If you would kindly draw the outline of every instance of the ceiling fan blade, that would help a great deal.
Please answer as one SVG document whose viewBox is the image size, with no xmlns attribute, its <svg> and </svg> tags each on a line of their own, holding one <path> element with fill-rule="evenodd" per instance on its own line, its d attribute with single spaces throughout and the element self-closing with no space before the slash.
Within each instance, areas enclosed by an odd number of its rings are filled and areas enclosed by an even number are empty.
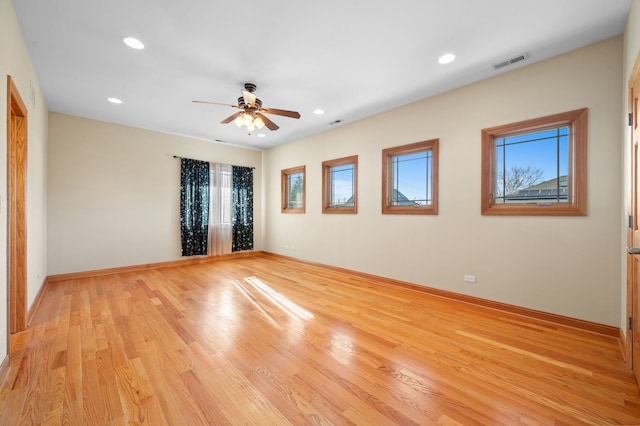
<svg viewBox="0 0 640 426">
<path fill-rule="evenodd" d="M 302 116 L 298 113 L 299 112 L 272 108 L 261 108 L 260 111 L 266 113 L 283 116 L 298 119 Z"/>
<path fill-rule="evenodd" d="M 231 122 L 235 120 L 235 119 L 245 113 L 243 112 L 245 111 L 239 111 L 226 118 L 219 123 L 224 124 L 226 124 Z"/>
<path fill-rule="evenodd" d="M 278 126 L 272 121 L 262 114 L 258 113 L 256 113 L 256 117 L 258 117 L 264 122 L 266 127 L 271 130 L 274 131 L 280 128 Z"/>
<path fill-rule="evenodd" d="M 242 92 L 245 103 L 247 105 L 252 108 L 255 107 L 256 97 L 253 93 L 252 93 L 248 91 L 244 90 Z"/>
<path fill-rule="evenodd" d="M 196 100 L 194 100 L 191 102 L 198 103 L 209 104 L 216 105 L 229 106 L 235 108 L 239 108 L 239 106 L 230 104 L 213 102 Z"/>
</svg>

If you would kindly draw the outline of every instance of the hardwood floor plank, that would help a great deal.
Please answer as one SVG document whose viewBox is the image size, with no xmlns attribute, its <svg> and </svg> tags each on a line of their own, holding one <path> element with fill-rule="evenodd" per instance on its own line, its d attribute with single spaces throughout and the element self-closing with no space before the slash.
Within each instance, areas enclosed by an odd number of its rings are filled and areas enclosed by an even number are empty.
<svg viewBox="0 0 640 426">
<path fill-rule="evenodd" d="M 104 407 L 104 401 L 102 393 L 102 389 L 99 383 L 98 374 L 98 362 L 95 358 L 83 362 L 82 367 L 81 381 L 82 399 L 82 411 L 79 413 L 74 411 L 69 413 L 69 417 L 78 418 L 81 414 L 83 420 L 82 424 L 102 424 L 105 417 L 104 413 L 106 410 Z"/>
<path fill-rule="evenodd" d="M 102 401 L 94 401 L 96 404 L 102 402 L 101 407 L 101 413 L 100 422 L 105 421 L 109 422 L 118 419 L 124 418 L 124 411 L 122 406 L 118 387 L 115 379 L 116 375 L 116 368 L 121 367 L 125 362 L 113 362 L 112 351 L 109 349 L 99 351 L 96 355 L 98 379 L 102 397 Z M 116 352 L 120 352 L 118 349 Z"/>
<path fill-rule="evenodd" d="M 234 423 L 230 419 L 234 418 L 225 407 L 218 405 L 215 398 L 211 394 L 209 390 L 192 371 L 186 371 L 180 374 L 180 378 L 181 382 L 179 387 L 185 390 L 181 393 L 185 398 L 194 402 L 197 409 L 194 408 L 195 416 L 189 418 L 199 419 L 196 421 L 202 421 L 201 425 L 229 425 Z"/>
<path fill-rule="evenodd" d="M 67 356 L 66 359 L 66 373 L 63 414 L 62 418 L 63 424 L 81 424 L 83 416 L 82 399 L 82 357 L 80 319 L 78 314 L 78 324 L 69 328 Z M 70 322 L 75 324 L 75 321 Z"/>
<path fill-rule="evenodd" d="M 219 422 L 210 422 L 200 409 L 193 397 L 188 391 L 180 378 L 178 373 L 169 371 L 165 373 L 158 371 L 154 371 L 153 367 L 149 365 L 145 357 L 143 355 L 146 370 L 150 377 L 150 383 L 157 398 L 167 423 L 171 425 L 180 424 L 186 418 L 190 419 L 191 424 L 195 425 L 218 424 L 226 424 Z"/>
<path fill-rule="evenodd" d="M 139 358 L 135 358 L 116 368 L 115 374 L 115 378 L 118 388 L 118 392 L 124 412 L 124 417 L 129 422 L 140 424 L 167 425 L 167 423 L 150 384 L 149 384 Z"/>
<path fill-rule="evenodd" d="M 65 395 L 65 387 L 66 367 L 61 367 L 53 370 L 49 373 L 45 392 L 46 396 L 44 399 L 44 411 L 41 423 L 47 425 L 58 425 L 62 424 L 63 414 L 63 410 Z"/>
<path fill-rule="evenodd" d="M 640 424 L 640 391 L 622 358 L 615 337 L 424 293 L 377 279 L 272 256 L 253 256 L 207 263 L 179 264 L 173 267 L 48 282 L 29 330 L 13 337 L 10 367 L 0 391 L 0 425 L 46 424 L 95 425 L 147 424 L 152 425 L 308 425 L 569 425 Z"/>
</svg>

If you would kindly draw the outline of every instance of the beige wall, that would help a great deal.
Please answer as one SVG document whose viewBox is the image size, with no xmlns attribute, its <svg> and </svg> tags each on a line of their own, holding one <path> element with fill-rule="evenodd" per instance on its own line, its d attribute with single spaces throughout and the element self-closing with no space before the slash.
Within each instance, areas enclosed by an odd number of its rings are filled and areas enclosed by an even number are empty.
<svg viewBox="0 0 640 426">
<path fill-rule="evenodd" d="M 180 162 L 174 155 L 214 162 L 254 167 L 255 205 L 254 216 L 256 249 L 261 250 L 262 219 L 261 214 L 261 170 L 262 152 L 242 148 L 54 113 L 49 113 L 49 120 L 48 207 L 49 217 L 49 275 L 181 259 L 179 221 L 179 194 Z"/>
<path fill-rule="evenodd" d="M 264 247 L 269 251 L 479 297 L 619 327 L 620 315 L 621 250 L 620 174 L 622 38 L 618 37 L 537 63 L 392 111 L 265 152 L 265 198 L 266 220 Z M 588 189 L 588 217 L 489 217 L 480 215 L 480 131 L 484 128 L 584 107 L 589 108 Z M 409 216 L 381 215 L 381 149 L 433 138 L 440 138 L 440 211 L 438 216 Z M 357 215 L 321 215 L 321 161 L 355 154 L 359 156 L 359 206 Z M 280 169 L 301 165 L 307 166 L 307 213 L 303 215 L 280 214 Z M 477 284 L 463 283 L 463 274 L 477 275 Z M 283 249 L 285 245 L 297 247 L 295 251 Z"/>
<path fill-rule="evenodd" d="M 629 103 L 628 82 L 637 57 L 640 53 L 640 2 L 636 1 L 632 1 L 624 35 L 623 54 L 623 70 L 622 89 L 623 93 L 622 104 L 623 112 L 621 145 L 622 143 L 622 186 L 623 190 L 622 195 L 623 199 L 623 203 L 621 212 L 623 217 L 623 226 L 621 232 L 623 244 L 621 248 L 622 253 L 621 258 L 621 316 L 620 320 L 621 328 L 626 335 L 627 302 L 626 285 L 626 256 L 624 252 L 626 245 L 626 234 L 625 219 L 630 211 L 630 171 L 631 159 L 630 154 L 632 149 L 630 128 L 623 117 L 629 112 Z"/>
<path fill-rule="evenodd" d="M 7 236 L 6 193 L 6 157 L 7 135 L 6 119 L 7 115 L 7 85 L 6 81 L 7 75 L 11 76 L 28 110 L 28 142 L 27 197 L 26 201 L 27 215 L 27 304 L 30 308 L 47 275 L 46 262 L 46 167 L 47 145 L 47 108 L 39 88 L 38 81 L 27 50 L 10 0 L 0 0 L 0 198 L 0 241 L 5 241 L 0 246 L 0 295 L 7 295 L 7 262 L 6 242 Z M 7 353 L 7 305 L 5 297 L 0 297 L 0 363 Z M 31 97 L 31 87 L 33 87 L 33 101 Z"/>
</svg>

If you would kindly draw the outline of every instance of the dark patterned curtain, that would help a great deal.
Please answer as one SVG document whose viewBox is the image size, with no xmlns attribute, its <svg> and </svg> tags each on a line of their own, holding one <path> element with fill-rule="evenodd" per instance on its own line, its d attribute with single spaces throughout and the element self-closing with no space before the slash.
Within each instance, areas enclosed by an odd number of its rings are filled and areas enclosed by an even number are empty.
<svg viewBox="0 0 640 426">
<path fill-rule="evenodd" d="M 249 167 L 232 166 L 232 171 L 233 175 L 232 188 L 232 251 L 253 250 L 253 169 Z"/>
<path fill-rule="evenodd" d="M 181 190 L 180 211 L 182 256 L 207 255 L 207 250 L 209 205 L 209 163 L 201 161 L 182 158 L 181 163 Z"/>
</svg>

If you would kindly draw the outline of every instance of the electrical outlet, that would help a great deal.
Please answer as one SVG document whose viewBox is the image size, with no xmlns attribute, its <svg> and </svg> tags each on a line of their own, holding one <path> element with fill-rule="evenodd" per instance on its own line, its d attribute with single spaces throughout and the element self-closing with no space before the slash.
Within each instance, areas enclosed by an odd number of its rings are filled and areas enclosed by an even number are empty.
<svg viewBox="0 0 640 426">
<path fill-rule="evenodd" d="M 292 251 L 295 251 L 296 250 L 296 246 L 294 245 L 292 245 L 291 248 Z"/>
<path fill-rule="evenodd" d="M 287 250 L 289 249 L 289 246 L 288 245 L 284 245 L 284 249 Z"/>
<path fill-rule="evenodd" d="M 470 275 L 464 275 L 464 280 L 465 282 L 474 283 L 476 282 L 476 276 Z"/>
</svg>

